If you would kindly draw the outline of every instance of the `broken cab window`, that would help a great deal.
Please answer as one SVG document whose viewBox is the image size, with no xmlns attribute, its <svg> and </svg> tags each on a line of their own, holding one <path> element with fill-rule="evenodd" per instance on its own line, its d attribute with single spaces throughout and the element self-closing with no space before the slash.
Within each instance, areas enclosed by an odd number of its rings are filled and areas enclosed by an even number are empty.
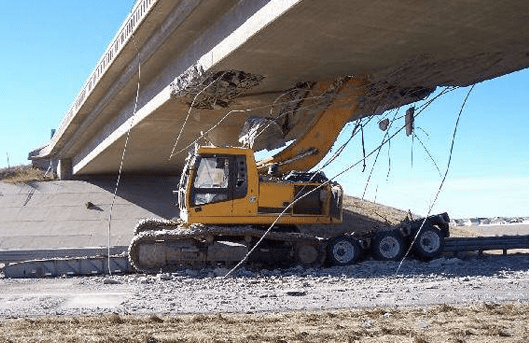
<svg viewBox="0 0 529 343">
<path fill-rule="evenodd" d="M 229 175 L 229 157 L 204 157 L 200 160 L 194 184 L 194 194 L 193 201 L 194 205 L 200 205 L 224 201 L 228 199 Z"/>
</svg>

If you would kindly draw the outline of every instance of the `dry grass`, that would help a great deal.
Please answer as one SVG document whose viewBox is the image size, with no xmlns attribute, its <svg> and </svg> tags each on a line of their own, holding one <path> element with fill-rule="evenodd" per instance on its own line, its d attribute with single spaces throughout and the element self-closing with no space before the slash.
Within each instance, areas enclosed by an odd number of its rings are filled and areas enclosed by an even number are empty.
<svg viewBox="0 0 529 343">
<path fill-rule="evenodd" d="M 408 214 L 406 211 L 392 207 L 360 199 L 355 197 L 346 195 L 344 198 L 344 208 L 350 211 L 382 224 L 395 225 L 403 221 Z"/>
<path fill-rule="evenodd" d="M 258 315 L 228 315 L 224 314 L 204 315 L 189 315 L 174 317 L 159 317 L 155 315 L 147 317 L 136 317 L 113 315 L 99 317 L 16 319 L 0 321 L 0 342 L 7 342 L 140 342 L 144 343 L 165 342 L 409 342 L 417 343 L 434 342 L 529 342 L 529 304 L 510 304 L 498 305 L 484 304 L 465 307 L 458 307 L 447 305 L 434 306 L 429 309 L 416 308 L 412 309 L 376 309 L 310 313 L 301 313 Z"/>
<path fill-rule="evenodd" d="M 16 167 L 6 168 L 0 169 L 0 180 L 11 184 L 26 183 L 34 181 L 46 181 L 54 179 L 53 175 L 51 176 L 45 176 L 45 173 L 41 169 L 35 168 L 29 165 L 14 166 Z"/>
<path fill-rule="evenodd" d="M 403 221 L 408 216 L 408 212 L 403 210 L 388 206 L 368 201 L 362 200 L 358 198 L 346 195 L 344 198 L 344 208 L 346 211 L 350 211 L 367 219 L 365 227 L 369 228 L 373 226 L 373 223 L 377 223 L 382 226 L 385 225 L 396 225 Z M 476 237 L 480 235 L 470 226 L 450 226 L 450 237 Z M 357 222 L 360 221 L 357 216 L 352 219 Z M 417 216 L 413 215 L 413 218 L 418 218 Z"/>
<path fill-rule="evenodd" d="M 476 237 L 480 235 L 474 230 L 473 230 L 471 226 L 451 226 L 450 229 L 450 236 L 453 237 Z"/>
</svg>

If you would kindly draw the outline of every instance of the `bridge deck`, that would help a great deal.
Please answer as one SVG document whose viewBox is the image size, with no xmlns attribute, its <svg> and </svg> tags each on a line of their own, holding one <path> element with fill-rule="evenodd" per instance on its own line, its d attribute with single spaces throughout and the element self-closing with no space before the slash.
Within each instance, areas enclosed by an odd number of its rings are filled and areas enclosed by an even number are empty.
<svg viewBox="0 0 529 343">
<path fill-rule="evenodd" d="M 185 146 L 213 126 L 231 110 L 253 110 L 232 113 L 208 135 L 208 139 L 218 145 L 236 145 L 240 128 L 247 116 L 271 116 L 271 105 L 282 99 L 285 92 L 301 82 L 314 82 L 349 75 L 368 75 L 372 83 L 370 92 L 365 98 L 366 109 L 363 115 L 402 105 L 417 98 L 418 94 L 439 85 L 466 85 L 492 78 L 529 66 L 529 3 L 525 0 L 491 0 L 401 1 L 385 0 L 325 1 L 291 0 L 235 1 L 227 0 L 203 1 L 141 0 L 127 18 L 68 112 L 60 128 L 47 146 L 30 153 L 35 163 L 47 164 L 52 159 L 65 178 L 70 175 L 113 173 L 118 170 L 127 132 L 133 128 L 124 166 L 124 171 L 173 174 L 182 164 L 185 154 L 169 158 L 178 133 L 185 121 L 185 130 L 177 150 Z M 242 79 L 232 78 L 228 88 L 211 87 L 207 92 L 211 106 L 190 109 L 189 105 L 205 85 L 201 84 L 206 76 L 225 71 L 241 71 L 258 79 L 251 87 L 237 89 Z M 289 139 L 297 138 L 315 115 L 309 110 L 295 113 Z M 189 71 L 198 68 L 203 77 L 193 78 Z M 139 99 L 135 102 L 138 79 L 140 84 Z M 233 86 L 236 91 L 230 95 L 226 93 Z"/>
</svg>

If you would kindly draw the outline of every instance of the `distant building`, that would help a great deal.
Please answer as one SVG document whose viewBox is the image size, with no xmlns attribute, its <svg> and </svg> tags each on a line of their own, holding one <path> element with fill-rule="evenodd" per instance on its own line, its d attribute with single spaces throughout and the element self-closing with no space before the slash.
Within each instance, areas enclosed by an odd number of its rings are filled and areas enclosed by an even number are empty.
<svg viewBox="0 0 529 343">
<path fill-rule="evenodd" d="M 490 219 L 488 218 L 482 218 L 484 219 L 480 219 L 480 225 L 486 225 L 491 223 Z"/>
<path fill-rule="evenodd" d="M 493 219 L 492 219 L 490 223 L 490 224 L 499 225 L 503 225 L 508 223 L 508 221 L 503 217 L 497 217 Z"/>
<path fill-rule="evenodd" d="M 478 225 L 480 224 L 480 220 L 477 218 L 470 218 L 466 220 L 465 225 L 467 226 Z"/>
<path fill-rule="evenodd" d="M 465 220 L 463 219 L 452 219 L 450 224 L 453 226 L 465 226 Z"/>
</svg>

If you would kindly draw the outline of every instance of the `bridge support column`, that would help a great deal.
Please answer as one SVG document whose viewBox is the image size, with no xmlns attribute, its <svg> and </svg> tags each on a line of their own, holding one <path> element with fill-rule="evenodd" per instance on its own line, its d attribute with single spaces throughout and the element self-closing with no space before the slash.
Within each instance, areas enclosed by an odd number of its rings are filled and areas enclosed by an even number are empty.
<svg viewBox="0 0 529 343">
<path fill-rule="evenodd" d="M 60 180 L 67 180 L 72 178 L 73 174 L 73 168 L 71 159 L 60 159 L 58 164 L 57 171 L 58 176 Z"/>
</svg>

